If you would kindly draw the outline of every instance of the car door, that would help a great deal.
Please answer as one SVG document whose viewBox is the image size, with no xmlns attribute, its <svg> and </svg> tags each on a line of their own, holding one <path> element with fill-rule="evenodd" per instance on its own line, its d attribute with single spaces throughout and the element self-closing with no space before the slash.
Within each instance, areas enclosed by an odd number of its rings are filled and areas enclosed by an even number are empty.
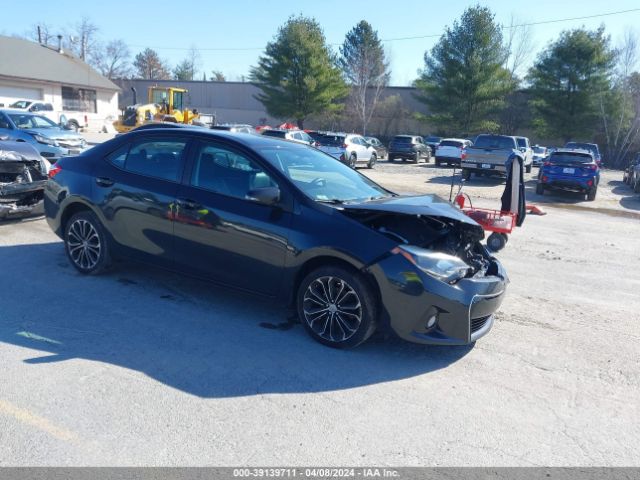
<svg viewBox="0 0 640 480">
<path fill-rule="evenodd" d="M 101 212 L 105 226 L 113 237 L 115 248 L 123 255 L 143 262 L 156 264 L 168 268 L 173 267 L 173 219 L 178 185 L 183 172 L 188 136 L 156 134 L 136 137 L 133 141 L 124 144 L 105 157 L 105 162 L 99 162 L 94 171 L 93 197 Z"/>
<path fill-rule="evenodd" d="M 201 140 L 190 151 L 190 173 L 178 190 L 177 211 L 175 218 L 175 256 L 177 266 L 189 273 L 241 289 L 271 296 L 276 294 L 282 281 L 291 215 L 290 210 L 277 206 L 266 205 L 251 199 L 252 189 L 277 186 L 255 155 L 221 141 Z M 286 201 L 287 192 L 280 186 L 282 198 Z"/>
</svg>

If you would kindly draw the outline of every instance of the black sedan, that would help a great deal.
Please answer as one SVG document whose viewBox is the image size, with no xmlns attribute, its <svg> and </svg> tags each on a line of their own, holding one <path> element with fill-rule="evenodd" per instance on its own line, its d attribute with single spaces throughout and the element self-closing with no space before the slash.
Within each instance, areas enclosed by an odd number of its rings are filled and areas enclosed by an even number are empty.
<svg viewBox="0 0 640 480">
<path fill-rule="evenodd" d="M 481 245 L 483 229 L 451 205 L 433 196 L 400 197 L 318 150 L 300 144 L 259 136 L 232 134 L 203 129 L 167 128 L 129 132 L 77 156 L 62 159 L 51 169 L 45 191 L 45 210 L 48 224 L 64 241 L 67 256 L 74 267 L 84 274 L 102 273 L 116 258 L 141 261 L 277 300 L 294 307 L 308 333 L 320 343 L 339 348 L 353 347 L 365 341 L 377 328 L 390 330 L 408 341 L 429 344 L 467 344 L 488 333 L 493 323 L 493 315 L 501 303 L 508 280 L 499 262 Z"/>
</svg>

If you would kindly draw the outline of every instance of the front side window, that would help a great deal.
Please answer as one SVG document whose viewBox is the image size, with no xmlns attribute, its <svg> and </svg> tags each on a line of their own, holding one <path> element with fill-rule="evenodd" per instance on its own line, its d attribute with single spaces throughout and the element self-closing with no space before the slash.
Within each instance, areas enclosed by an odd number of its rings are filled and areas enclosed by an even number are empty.
<svg viewBox="0 0 640 480">
<path fill-rule="evenodd" d="M 268 174 L 254 161 L 243 154 L 227 147 L 204 141 L 197 150 L 195 162 L 191 177 L 191 185 L 217 193 L 242 199 L 248 199 L 253 189 L 277 186 Z"/>
<path fill-rule="evenodd" d="M 186 144 L 186 140 L 178 138 L 165 138 L 161 139 L 151 139 L 139 140 L 132 145 L 124 161 L 123 168 L 128 171 L 151 177 L 159 178 L 175 182 L 178 181 L 182 163 L 182 159 Z M 117 165 L 121 160 L 121 156 L 116 155 L 111 162 Z"/>
</svg>

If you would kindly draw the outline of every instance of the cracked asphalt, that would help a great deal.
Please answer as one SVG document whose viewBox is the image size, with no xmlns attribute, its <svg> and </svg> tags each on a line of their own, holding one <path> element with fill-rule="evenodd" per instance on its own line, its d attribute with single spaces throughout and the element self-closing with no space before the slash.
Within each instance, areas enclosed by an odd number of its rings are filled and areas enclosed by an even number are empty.
<svg viewBox="0 0 640 480">
<path fill-rule="evenodd" d="M 425 347 L 377 337 L 352 352 L 334 351 L 313 342 L 279 307 L 208 284 L 140 266 L 122 264 L 106 275 L 88 278 L 77 274 L 68 264 L 60 241 L 40 218 L 0 224 L 0 420 L 0 466 L 84 465 L 350 466 L 640 466 L 640 412 L 640 249 L 640 203 L 621 183 L 618 172 L 604 172 L 598 201 L 590 206 L 567 193 L 530 198 L 546 206 L 547 216 L 530 216 L 499 255 L 510 276 L 511 285 L 492 332 L 471 347 Z M 374 171 L 360 170 L 396 191 L 448 193 L 448 171 L 427 166 L 379 164 Z M 502 187 L 491 179 L 473 179 L 465 189 L 480 205 L 496 206 Z"/>
</svg>

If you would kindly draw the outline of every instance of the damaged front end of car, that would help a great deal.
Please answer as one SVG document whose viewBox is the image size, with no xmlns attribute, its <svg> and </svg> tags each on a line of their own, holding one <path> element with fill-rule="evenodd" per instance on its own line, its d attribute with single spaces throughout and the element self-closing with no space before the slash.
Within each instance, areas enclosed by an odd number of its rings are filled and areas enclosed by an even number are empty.
<svg viewBox="0 0 640 480">
<path fill-rule="evenodd" d="M 28 215 L 39 214 L 43 213 L 44 188 L 46 183 L 49 166 L 48 162 L 39 155 L 37 151 L 25 143 L 13 142 L 0 142 L 0 220 Z"/>
<path fill-rule="evenodd" d="M 484 237 L 483 228 L 448 203 L 434 196 L 396 197 L 388 201 L 365 203 L 346 207 L 343 213 L 396 242 L 397 246 L 367 268 L 378 284 L 384 307 L 385 323 L 400 337 L 413 342 L 432 344 L 469 344 L 489 332 L 493 324 L 493 315 L 502 302 L 508 279 L 503 267 L 487 250 L 481 241 Z"/>
</svg>

